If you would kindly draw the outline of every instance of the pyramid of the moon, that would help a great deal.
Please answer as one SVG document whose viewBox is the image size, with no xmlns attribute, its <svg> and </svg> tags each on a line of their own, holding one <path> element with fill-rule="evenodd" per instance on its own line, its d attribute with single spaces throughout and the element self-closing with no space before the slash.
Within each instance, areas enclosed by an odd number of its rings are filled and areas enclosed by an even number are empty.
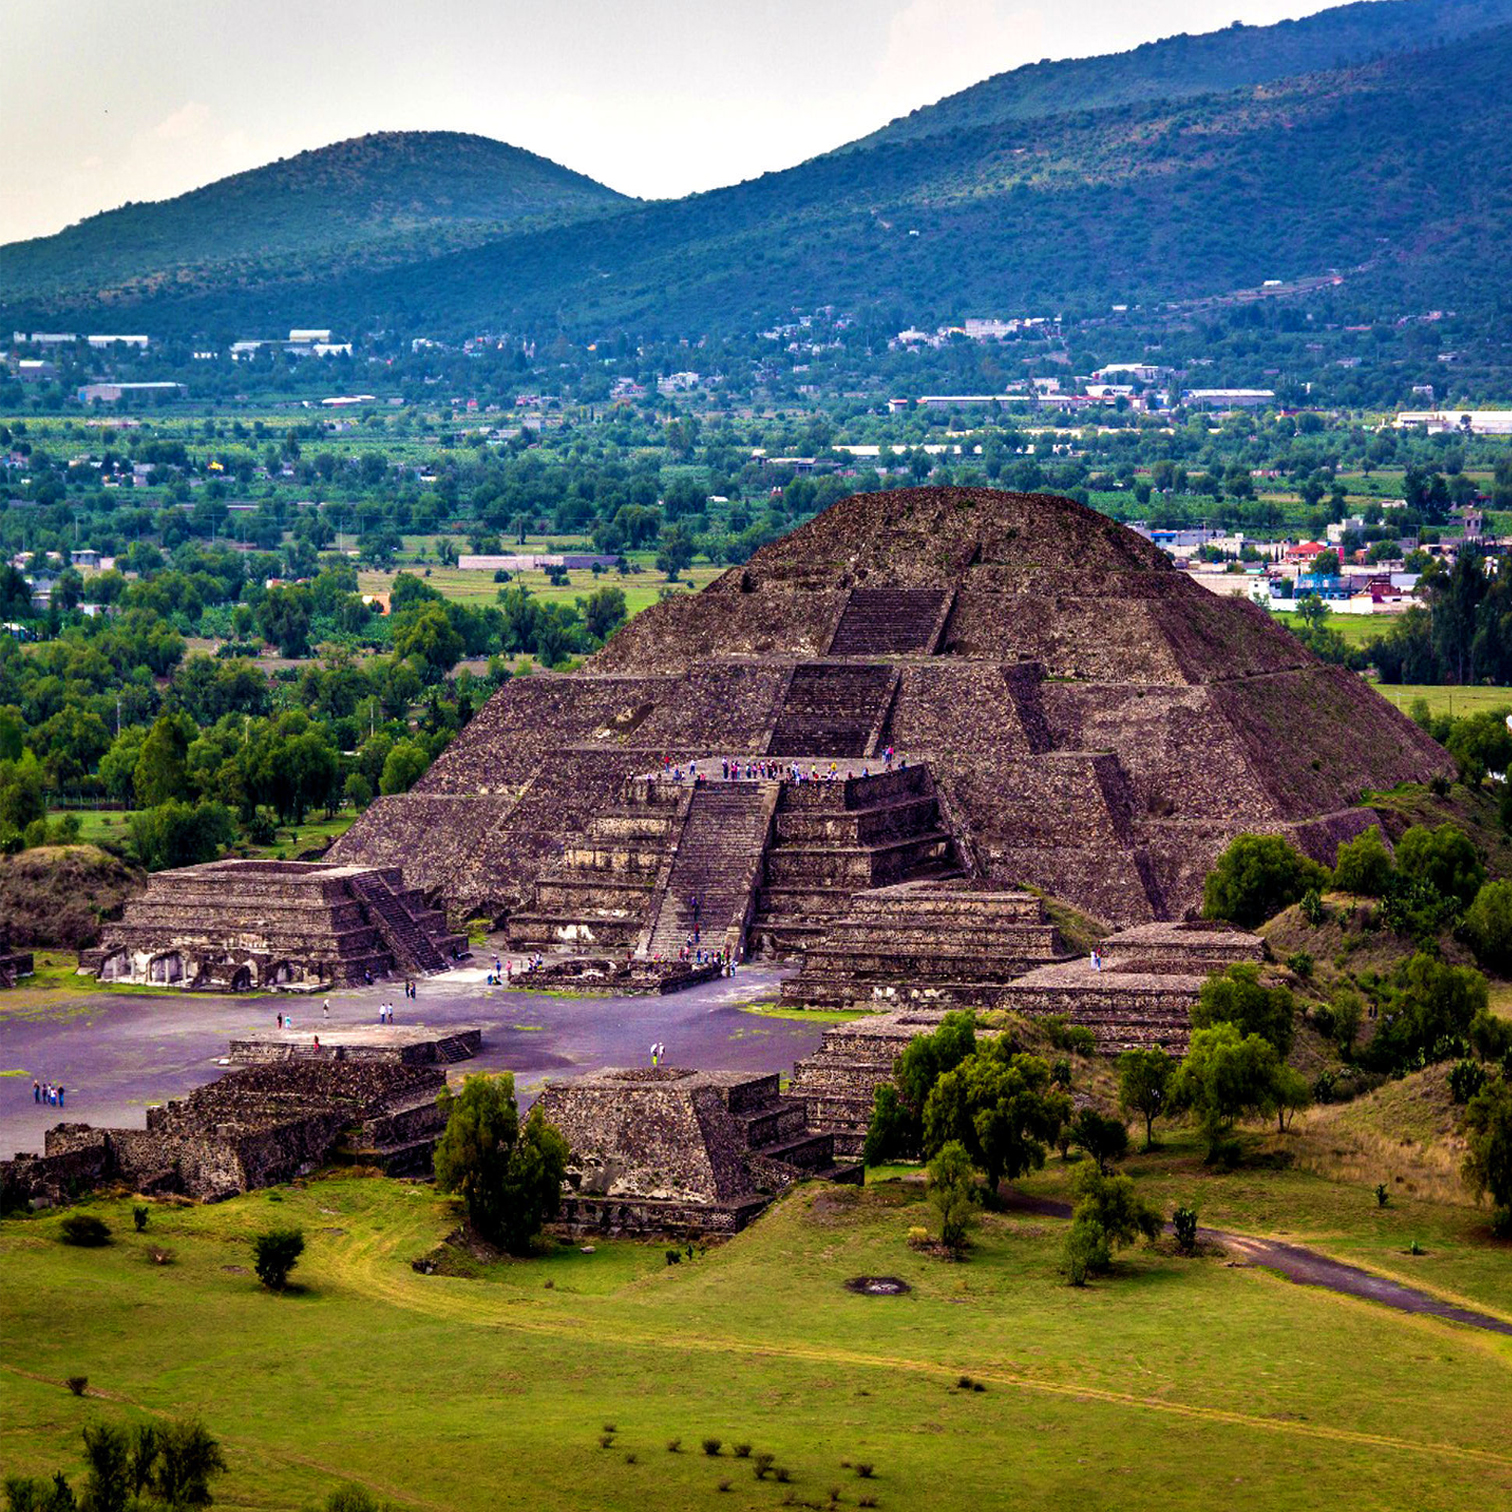
<svg viewBox="0 0 1512 1512">
<path fill-rule="evenodd" d="M 1238 831 L 1282 832 L 1319 859 L 1374 820 L 1363 794 L 1451 771 L 1448 755 L 1355 675 L 1321 663 L 1256 606 L 1201 589 L 1143 538 L 1067 498 L 965 489 L 920 489 L 852 496 L 694 594 L 671 598 L 637 616 L 575 674 L 517 677 L 491 699 L 409 794 L 379 799 L 333 849 L 333 861 L 405 868 L 405 881 L 456 908 L 506 916 L 521 943 L 565 942 L 660 954 L 684 937 L 686 896 L 707 898 L 701 922 L 715 940 L 788 953 L 857 893 L 921 878 L 963 877 L 988 888 L 1038 887 L 1116 925 L 1179 917 L 1200 900 L 1204 875 Z M 694 760 L 711 781 L 699 788 L 646 778 Z M 793 768 L 827 777 L 833 762 L 842 781 L 792 783 Z M 724 762 L 737 757 L 741 781 L 724 782 Z"/>
</svg>

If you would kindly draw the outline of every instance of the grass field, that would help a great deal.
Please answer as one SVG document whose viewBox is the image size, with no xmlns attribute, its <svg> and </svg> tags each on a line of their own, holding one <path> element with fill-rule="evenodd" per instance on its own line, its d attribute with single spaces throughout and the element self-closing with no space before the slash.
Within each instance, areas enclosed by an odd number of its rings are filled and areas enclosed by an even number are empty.
<svg viewBox="0 0 1512 1512">
<path fill-rule="evenodd" d="M 598 587 L 617 586 L 624 590 L 630 616 L 659 600 L 662 590 L 671 587 L 683 592 L 704 587 L 726 569 L 703 565 L 682 572 L 678 585 L 668 585 L 664 575 L 653 568 L 624 576 L 612 571 L 595 575 L 587 569 L 568 572 L 566 587 L 553 587 L 544 572 L 514 572 L 508 585 L 494 583 L 493 573 L 432 566 L 424 581 L 448 598 L 473 605 L 495 604 L 501 587 L 523 585 L 542 603 L 559 602 L 571 605 L 580 597 L 586 598 Z M 396 572 L 365 570 L 358 573 L 359 591 L 366 594 L 387 594 Z M 409 567 L 395 570 L 424 574 L 426 569 Z"/>
<path fill-rule="evenodd" d="M 1389 625 L 1377 616 L 1333 613 L 1329 615 L 1325 623 L 1327 629 L 1338 631 L 1348 646 L 1354 648 L 1363 646 L 1367 641 L 1384 635 Z M 1297 631 L 1303 628 L 1303 621 L 1295 611 L 1272 611 L 1272 617 L 1288 629 Z"/>
<path fill-rule="evenodd" d="M 245 853 L 251 857 L 270 858 L 281 852 L 291 858 L 304 850 L 333 842 L 357 821 L 356 811 L 344 810 L 332 818 L 312 817 L 301 825 L 280 826 L 273 842 L 266 846 L 248 846 Z M 115 842 L 123 843 L 129 838 L 131 813 L 125 810 L 66 809 L 48 811 L 48 821 L 53 822 L 70 814 L 80 821 L 80 840 L 89 843 Z"/>
<path fill-rule="evenodd" d="M 669 1268 L 659 1246 L 602 1241 L 591 1256 L 569 1246 L 534 1261 L 483 1267 L 477 1279 L 419 1275 L 409 1266 L 457 1222 L 450 1205 L 423 1186 L 353 1178 L 258 1194 L 211 1207 L 154 1205 L 148 1235 L 133 1235 L 127 1200 L 95 1202 L 116 1240 L 100 1252 L 62 1247 L 52 1214 L 0 1224 L 1 1454 L 7 1474 L 77 1470 L 84 1422 L 197 1413 L 222 1440 L 232 1470 L 215 1491 L 223 1508 L 313 1507 L 337 1483 L 355 1480 L 404 1508 L 753 1508 L 838 1505 L 925 1508 L 1486 1508 L 1512 1498 L 1512 1451 L 1505 1433 L 1512 1341 L 1295 1286 L 1262 1271 L 1138 1249 L 1102 1284 L 1074 1291 L 1058 1273 L 1062 1224 L 990 1215 L 971 1260 L 956 1266 L 909 1250 L 906 1230 L 927 1220 L 916 1183 L 800 1189 L 733 1243 Z M 264 1226 L 302 1225 L 310 1244 L 289 1296 L 263 1293 L 250 1274 L 249 1238 Z M 1424 1229 L 1414 1213 L 1388 1207 L 1377 1218 L 1383 1244 L 1403 1248 Z M 857 1275 L 898 1275 L 914 1288 L 903 1298 L 853 1296 L 841 1284 Z M 734 1443 L 774 1454 L 791 1481 L 757 1480 Z M 1329 1184 L 1293 1174 L 1281 1200 L 1304 1211 Z M 76 1400 L 60 1382 L 87 1374 L 90 1395 Z M 148 1243 L 172 1249 L 173 1265 L 150 1264 Z M 705 1436 L 724 1441 L 717 1458 L 699 1449 Z"/>
<path fill-rule="evenodd" d="M 1512 709 L 1512 687 L 1492 686 L 1471 686 L 1393 685 L 1374 683 L 1375 690 L 1404 712 L 1409 711 L 1413 703 L 1420 698 L 1426 701 L 1432 714 L 1446 714 L 1456 717 L 1497 709 Z"/>
</svg>

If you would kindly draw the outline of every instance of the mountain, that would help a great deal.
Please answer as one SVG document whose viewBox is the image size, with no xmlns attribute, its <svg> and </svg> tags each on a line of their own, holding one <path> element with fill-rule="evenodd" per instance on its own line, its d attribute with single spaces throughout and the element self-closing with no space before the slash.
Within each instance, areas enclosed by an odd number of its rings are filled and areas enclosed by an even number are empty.
<svg viewBox="0 0 1512 1512">
<path fill-rule="evenodd" d="M 165 202 L 131 204 L 91 217 L 54 235 L 0 248 L 0 290 L 9 305 L 60 305 L 79 299 L 124 305 L 158 297 L 247 289 L 281 278 L 318 279 L 354 265 L 373 269 L 634 203 L 600 183 L 532 153 L 480 136 L 448 132 L 387 132 L 351 139 L 224 179 Z"/>
<path fill-rule="evenodd" d="M 1122 54 L 1032 64 L 996 76 L 892 122 L 850 146 L 862 148 L 1014 120 L 1229 91 L 1297 75 L 1344 68 L 1391 54 L 1420 50 L 1512 21 L 1512 0 L 1361 0 L 1298 19 L 1259 28 L 1236 22 L 1224 30 L 1197 35 L 1182 34 L 1148 43 Z"/>
<path fill-rule="evenodd" d="M 1281 27 L 1169 40 L 1132 53 L 1004 75 L 854 144 L 779 173 L 678 201 L 596 204 L 589 220 L 525 224 L 483 240 L 478 219 L 412 231 L 409 256 L 389 242 L 359 259 L 289 253 L 280 268 L 265 260 L 256 275 L 179 274 L 129 286 L 132 324 L 162 333 L 274 327 L 319 310 L 321 322 L 441 335 L 485 328 L 595 335 L 616 327 L 654 335 L 749 330 L 793 310 L 828 304 L 919 321 L 964 314 L 1093 312 L 1115 303 L 1160 304 L 1339 270 L 1356 300 L 1387 314 L 1439 305 L 1506 318 L 1505 242 L 1512 217 L 1512 23 L 1442 41 L 1455 27 L 1512 12 L 1512 0 L 1381 0 Z M 39 278 L 19 289 L 7 248 L 0 290 L 5 316 L 80 320 L 121 287 L 38 303 Z M 1381 56 L 1281 78 L 1268 70 L 1368 46 Z M 1403 53 L 1407 20 L 1417 20 L 1424 47 Z M 1268 76 L 1230 88 L 1234 69 Z M 165 234 L 157 255 L 170 265 L 176 249 Z"/>
</svg>

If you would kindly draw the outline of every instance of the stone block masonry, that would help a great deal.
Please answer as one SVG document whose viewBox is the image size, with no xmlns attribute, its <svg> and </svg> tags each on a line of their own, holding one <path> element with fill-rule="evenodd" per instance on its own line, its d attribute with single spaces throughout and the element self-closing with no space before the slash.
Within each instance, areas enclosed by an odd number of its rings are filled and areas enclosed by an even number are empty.
<svg viewBox="0 0 1512 1512">
<path fill-rule="evenodd" d="M 326 863 L 229 860 L 154 874 L 145 892 L 128 903 L 121 921 L 106 926 L 100 947 L 89 957 L 102 979 L 235 992 L 291 984 L 354 985 L 395 974 L 417 976 L 444 969 L 467 953 L 465 938 L 448 933 L 443 915 L 406 884 L 402 870 Z"/>
<path fill-rule="evenodd" d="M 327 1058 L 256 1065 L 229 1073 L 179 1101 L 149 1109 L 145 1130 L 117 1130 L 62 1123 L 47 1132 L 44 1155 L 21 1155 L 0 1165 L 7 1205 L 24 1201 L 61 1202 L 93 1186 L 117 1181 L 143 1193 L 172 1193 L 203 1200 L 216 1200 L 287 1181 L 341 1159 L 379 1166 L 393 1174 L 425 1175 L 446 1118 L 436 1099 L 446 1084 L 444 1066 Z"/>
<path fill-rule="evenodd" d="M 780 1094 L 778 1077 L 667 1068 L 605 1069 L 569 1083 L 547 1086 L 538 1103 L 545 1117 L 562 1131 L 571 1152 L 560 1229 L 570 1233 L 734 1233 L 743 1228 L 785 1187 L 807 1176 L 858 1181 L 860 1168 L 836 1165 L 832 1138 L 808 1129 L 804 1103 Z"/>
</svg>

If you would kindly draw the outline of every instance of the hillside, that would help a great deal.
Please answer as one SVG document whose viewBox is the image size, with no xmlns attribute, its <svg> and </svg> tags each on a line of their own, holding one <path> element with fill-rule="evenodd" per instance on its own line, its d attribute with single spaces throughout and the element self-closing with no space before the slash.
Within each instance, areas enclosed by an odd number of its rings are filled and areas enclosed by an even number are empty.
<svg viewBox="0 0 1512 1512">
<path fill-rule="evenodd" d="M 615 323 L 655 330 L 741 329 L 792 308 L 894 306 L 914 318 L 996 312 L 1040 313 L 1205 296 L 1275 278 L 1363 269 L 1350 283 L 1394 311 L 1405 301 L 1490 307 L 1504 297 L 1504 230 L 1512 193 L 1512 163 L 1503 147 L 1512 136 L 1511 25 L 1458 43 L 1365 66 L 1171 104 L 1131 105 L 984 127 L 827 157 L 733 188 L 505 242 L 332 289 L 341 307 L 379 316 L 404 308 L 437 325 L 459 327 L 483 321 L 526 326 L 560 319 L 585 334 Z"/>
<path fill-rule="evenodd" d="M 1243 48 L 1227 36 L 1172 39 L 1132 54 L 1063 65 L 1015 95 L 1021 116 L 962 125 L 962 95 L 864 143 L 746 183 L 673 202 L 625 203 L 582 221 L 481 239 L 481 220 L 454 213 L 411 241 L 442 252 L 395 264 L 393 243 L 370 245 L 361 266 L 337 268 L 326 253 L 247 274 L 180 276 L 171 287 L 138 279 L 126 300 L 137 328 L 165 332 L 267 328 L 312 318 L 441 335 L 485 327 L 596 336 L 615 326 L 653 335 L 747 330 L 797 309 L 829 304 L 917 321 L 974 314 L 1094 313 L 1113 303 L 1155 304 L 1222 294 L 1272 279 L 1343 273 L 1356 319 L 1445 305 L 1492 320 L 1505 318 L 1504 233 L 1511 207 L 1512 24 L 1446 42 L 1353 65 L 1173 100 L 1172 76 L 1208 88 L 1244 66 L 1246 50 L 1277 65 L 1361 46 L 1361 15 L 1385 15 L 1377 40 L 1402 39 L 1403 17 L 1422 18 L 1425 41 L 1453 24 L 1512 10 L 1512 0 L 1386 0 L 1317 17 L 1307 27 L 1246 29 Z M 9 251 L 4 318 L 86 319 L 90 300 L 18 295 Z M 1007 84 L 992 80 L 969 115 L 1001 114 Z M 1034 116 L 1070 94 L 1076 108 Z M 1142 99 L 1087 108 L 1121 92 Z M 371 212 L 351 211 L 374 237 Z"/>
<path fill-rule="evenodd" d="M 473 244 L 510 232 L 591 215 L 630 202 L 606 186 L 529 152 L 479 136 L 445 132 L 391 132 L 348 140 L 231 177 L 166 202 L 130 204 L 89 218 L 53 236 L 6 246 L 0 254 L 0 289 L 7 304 L 53 304 L 83 295 L 108 303 L 128 303 L 170 291 L 176 295 L 252 287 L 276 277 L 320 278 L 354 263 L 372 268 Z"/>
<path fill-rule="evenodd" d="M 1512 0 L 1362 0 L 1303 18 L 1262 27 L 1234 24 L 1218 32 L 1163 38 L 1122 54 L 1031 64 L 996 76 L 892 122 L 841 151 L 910 140 L 1007 121 L 1222 92 L 1307 73 L 1340 68 L 1457 39 L 1512 20 Z"/>
</svg>

